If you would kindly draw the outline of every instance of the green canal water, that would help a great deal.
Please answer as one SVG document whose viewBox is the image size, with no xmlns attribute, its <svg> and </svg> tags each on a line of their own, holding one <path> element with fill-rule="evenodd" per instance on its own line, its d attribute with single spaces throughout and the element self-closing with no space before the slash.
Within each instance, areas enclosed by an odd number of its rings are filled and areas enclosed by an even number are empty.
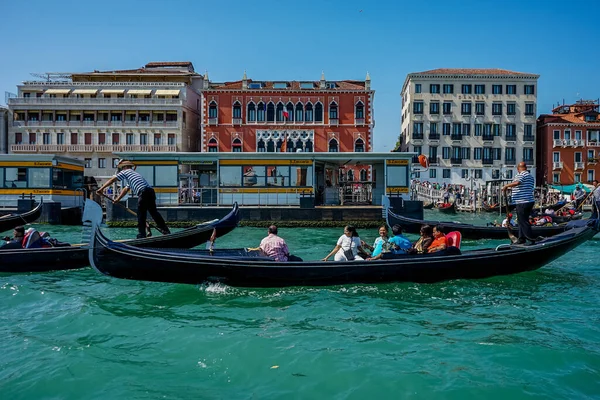
<svg viewBox="0 0 600 400">
<path fill-rule="evenodd" d="M 529 273 L 483 280 L 461 280 L 430 284 L 345 285 L 322 288 L 241 289 L 220 285 L 182 285 L 116 280 L 89 269 L 38 274 L 0 274 L 0 331 L 2 355 L 0 359 L 0 387 L 3 399 L 318 399 L 485 398 L 489 399 L 548 398 L 576 399 L 600 397 L 600 272 L 598 252 L 600 239 L 594 239 L 544 268 Z M 322 258 L 332 248 L 343 229 L 294 229 L 279 230 L 294 253 L 307 259 Z M 221 247 L 256 246 L 267 230 L 240 227 L 216 243 Z M 61 240 L 79 241 L 80 228 L 47 226 Z M 133 237 L 134 229 L 106 229 L 111 238 Z M 463 241 L 464 248 L 497 245 L 503 241 Z M 452 219 L 482 223 L 489 220 L 477 215 L 458 215 Z M 374 241 L 377 229 L 358 231 L 365 240 Z M 425 217 L 437 217 L 435 211 L 428 211 Z"/>
</svg>

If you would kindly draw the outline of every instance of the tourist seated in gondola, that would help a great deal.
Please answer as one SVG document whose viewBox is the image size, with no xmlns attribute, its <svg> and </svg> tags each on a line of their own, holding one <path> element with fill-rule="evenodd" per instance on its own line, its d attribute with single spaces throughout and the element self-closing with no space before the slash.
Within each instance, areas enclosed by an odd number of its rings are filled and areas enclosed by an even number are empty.
<svg viewBox="0 0 600 400">
<path fill-rule="evenodd" d="M 407 253 L 411 254 L 426 254 L 430 246 L 433 241 L 433 231 L 431 225 L 423 225 L 420 229 L 420 237 L 412 246 Z"/>
<path fill-rule="evenodd" d="M 433 228 L 433 235 L 434 239 L 429 248 L 428 249 L 428 253 L 438 252 L 447 249 L 447 240 L 444 234 L 440 225 L 438 225 Z"/>
<path fill-rule="evenodd" d="M 25 234 L 25 230 L 23 226 L 18 226 L 13 229 L 13 238 L 7 237 L 2 238 L 5 242 L 0 248 L 1 249 L 18 249 L 23 248 L 23 242 Z"/>
<path fill-rule="evenodd" d="M 267 256 L 272 258 L 276 261 L 283 262 L 287 262 L 290 256 L 288 247 L 284 239 L 278 236 L 278 228 L 274 225 L 268 226 L 268 236 L 263 239 L 258 247 L 254 248 L 248 248 L 249 251 L 255 251 L 260 250 L 266 254 Z"/>
<path fill-rule="evenodd" d="M 512 213 L 509 213 L 505 219 L 503 221 L 501 226 L 504 227 L 508 227 L 509 225 L 512 227 L 516 227 L 517 225 L 517 223 L 511 218 L 513 217 Z"/>
<path fill-rule="evenodd" d="M 365 260 L 359 253 L 366 253 L 362 247 L 360 238 L 354 226 L 349 225 L 344 228 L 344 233 L 338 240 L 334 249 L 321 261 L 327 261 L 332 256 L 334 256 L 334 261 L 342 261 Z"/>
<path fill-rule="evenodd" d="M 385 246 L 387 249 L 388 239 L 389 241 L 388 234 L 388 229 L 386 225 L 382 225 L 379 229 L 379 237 L 375 239 L 373 247 L 361 240 L 361 245 L 365 248 L 371 251 L 371 257 L 375 257 L 381 254 Z"/>
<path fill-rule="evenodd" d="M 389 252 L 383 252 L 373 257 L 366 259 L 368 260 L 372 260 L 394 258 L 399 255 L 403 255 L 408 254 L 408 252 L 412 246 L 410 242 L 407 238 L 402 235 L 402 227 L 397 224 L 392 227 L 392 233 L 395 235 L 388 240 L 389 246 Z"/>
</svg>

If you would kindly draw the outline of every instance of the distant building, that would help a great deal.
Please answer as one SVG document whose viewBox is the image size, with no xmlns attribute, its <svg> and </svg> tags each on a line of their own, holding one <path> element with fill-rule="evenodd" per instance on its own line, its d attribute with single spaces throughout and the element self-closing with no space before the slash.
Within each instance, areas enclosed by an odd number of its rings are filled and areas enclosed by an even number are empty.
<svg viewBox="0 0 600 400">
<path fill-rule="evenodd" d="M 191 62 L 152 62 L 139 69 L 60 74 L 46 74 L 46 81 L 28 81 L 18 86 L 18 96 L 8 100 L 9 112 L 8 153 L 49 153 L 79 158 L 85 162 L 85 176 L 105 177 L 112 175 L 117 161 L 114 152 L 171 152 L 199 150 L 201 126 L 201 94 L 203 77 L 195 72 Z"/>
<path fill-rule="evenodd" d="M 428 156 L 431 167 L 420 179 L 435 182 L 478 185 L 488 180 L 512 178 L 517 163 L 524 161 L 531 169 L 535 169 L 535 132 L 538 75 L 497 69 L 437 69 L 407 74 L 402 90 L 402 118 L 400 139 L 402 151 L 411 151 Z"/>
<path fill-rule="evenodd" d="M 241 81 L 220 83 L 210 82 L 205 75 L 203 95 L 203 124 L 202 151 L 211 152 L 366 152 L 372 151 L 373 117 L 373 103 L 374 91 L 370 88 L 371 81 L 368 74 L 364 81 L 347 80 L 337 81 L 326 80 L 323 73 L 319 81 L 265 81 L 248 79 L 245 72 Z M 344 168 L 340 180 L 359 181 L 370 181 L 368 167 L 360 168 Z"/>
<path fill-rule="evenodd" d="M 599 176 L 600 168 L 598 161 L 600 154 L 600 106 L 598 101 L 586 101 L 582 100 L 570 105 L 562 105 L 553 109 L 551 114 L 543 114 L 538 119 L 537 126 L 538 148 L 538 182 L 552 184 L 571 184 L 579 182 L 586 182 L 590 183 Z"/>
<path fill-rule="evenodd" d="M 0 105 L 0 154 L 6 154 L 8 151 L 8 109 Z"/>
</svg>

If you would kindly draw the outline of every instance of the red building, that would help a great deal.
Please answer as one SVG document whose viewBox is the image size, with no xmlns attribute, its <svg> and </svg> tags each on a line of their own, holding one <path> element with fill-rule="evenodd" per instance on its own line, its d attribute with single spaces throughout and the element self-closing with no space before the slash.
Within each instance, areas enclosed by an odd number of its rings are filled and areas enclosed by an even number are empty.
<svg viewBox="0 0 600 400">
<path fill-rule="evenodd" d="M 600 168 L 598 161 L 600 149 L 600 117 L 598 101 L 586 101 L 582 100 L 570 105 L 562 105 L 553 109 L 551 114 L 542 114 L 537 121 L 537 158 L 538 162 L 537 175 L 537 182 L 551 184 L 561 184 L 566 185 L 579 182 L 590 183 L 599 176 Z"/>
<path fill-rule="evenodd" d="M 248 79 L 244 73 L 243 80 L 234 82 L 216 83 L 206 80 L 203 95 L 202 151 L 214 152 L 372 152 L 373 112 L 374 91 L 370 89 L 370 78 L 368 74 L 365 81 L 344 80 L 340 81 L 326 81 L 323 73 L 319 81 L 259 81 Z M 352 180 L 368 180 L 364 170 L 348 172 L 348 178 Z"/>
</svg>

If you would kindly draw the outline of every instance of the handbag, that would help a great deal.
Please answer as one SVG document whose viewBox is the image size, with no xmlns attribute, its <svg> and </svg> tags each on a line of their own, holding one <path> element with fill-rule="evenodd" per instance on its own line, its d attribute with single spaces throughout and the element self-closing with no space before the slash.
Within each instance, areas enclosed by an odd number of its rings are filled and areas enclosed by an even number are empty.
<svg viewBox="0 0 600 400">
<path fill-rule="evenodd" d="M 347 249 L 349 250 L 344 250 L 344 256 L 346 257 L 347 261 L 351 261 L 355 260 L 354 253 L 353 255 L 352 249 Z"/>
</svg>

